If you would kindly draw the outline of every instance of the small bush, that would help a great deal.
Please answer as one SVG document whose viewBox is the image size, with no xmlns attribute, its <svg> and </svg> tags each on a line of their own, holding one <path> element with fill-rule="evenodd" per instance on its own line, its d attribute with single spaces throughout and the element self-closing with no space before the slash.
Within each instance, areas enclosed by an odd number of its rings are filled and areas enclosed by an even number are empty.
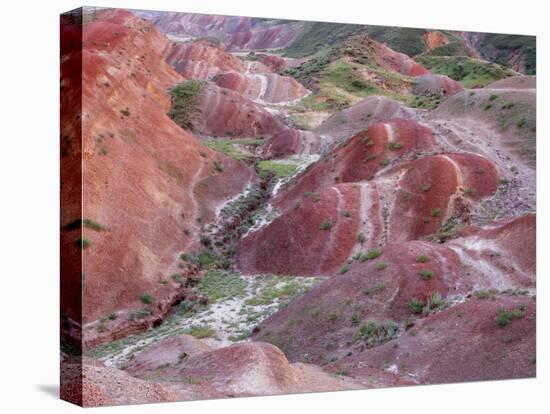
<svg viewBox="0 0 550 414">
<path fill-rule="evenodd" d="M 152 311 L 150 309 L 144 308 L 144 309 L 133 311 L 128 314 L 128 320 L 134 321 L 137 320 L 144 319 L 152 315 Z"/>
<path fill-rule="evenodd" d="M 140 295 L 140 300 L 145 304 L 150 304 L 153 302 L 153 298 L 151 294 L 147 293 Z"/>
<path fill-rule="evenodd" d="M 422 185 L 422 189 L 424 192 L 428 192 L 431 188 L 433 186 L 429 183 L 426 183 Z"/>
<path fill-rule="evenodd" d="M 88 248 L 91 244 L 91 242 L 90 240 L 85 238 L 83 239 L 79 238 L 76 242 L 76 244 L 79 248 L 83 250 Z"/>
<path fill-rule="evenodd" d="M 213 162 L 214 170 L 218 172 L 223 173 L 224 171 L 223 165 L 220 161 L 214 160 Z"/>
<path fill-rule="evenodd" d="M 429 260 L 428 256 L 424 255 L 420 255 L 416 257 L 416 262 L 421 263 L 425 263 L 429 261 Z"/>
<path fill-rule="evenodd" d="M 386 270 L 387 264 L 383 262 L 376 264 L 376 269 L 380 271 L 384 270 L 385 268 Z"/>
<path fill-rule="evenodd" d="M 430 215 L 433 217 L 440 217 L 441 215 L 441 209 L 439 208 L 435 208 L 430 210 Z"/>
<path fill-rule="evenodd" d="M 177 283 L 182 283 L 183 279 L 182 275 L 179 273 L 175 273 L 171 275 L 172 280 Z"/>
<path fill-rule="evenodd" d="M 84 227 L 97 231 L 104 231 L 105 229 L 105 227 L 98 223 L 90 219 L 84 219 L 83 222 Z"/>
<path fill-rule="evenodd" d="M 478 299 L 495 299 L 497 291 L 493 289 L 489 289 L 491 290 L 480 290 L 475 292 L 475 297 Z"/>
<path fill-rule="evenodd" d="M 366 238 L 364 234 L 363 233 L 359 233 L 357 236 L 357 241 L 362 244 L 366 241 Z"/>
<path fill-rule="evenodd" d="M 424 308 L 425 304 L 423 300 L 415 298 L 413 298 L 409 300 L 408 304 L 409 308 L 413 313 L 417 314 L 421 314 Z"/>
<path fill-rule="evenodd" d="M 441 295 L 439 292 L 435 292 L 430 294 L 428 301 L 427 308 L 428 311 L 439 307 L 443 304 L 443 300 Z"/>
<path fill-rule="evenodd" d="M 374 250 L 371 250 L 366 253 L 362 253 L 359 259 L 361 262 L 365 262 L 365 261 L 374 259 L 378 257 L 382 254 L 381 250 L 377 249 L 372 249 Z"/>
<path fill-rule="evenodd" d="M 322 230 L 329 230 L 331 229 L 333 225 L 331 220 L 329 219 L 324 219 L 320 226 L 321 231 Z"/>
<path fill-rule="evenodd" d="M 517 127 L 521 129 L 522 128 L 525 126 L 526 122 L 525 118 L 521 118 L 517 123 Z"/>
<path fill-rule="evenodd" d="M 388 149 L 391 151 L 397 150 L 403 148 L 403 144 L 399 142 L 392 141 L 388 143 Z"/>
<path fill-rule="evenodd" d="M 127 117 L 130 116 L 130 112 L 128 107 L 125 108 L 120 110 L 120 113 L 125 116 Z"/>
<path fill-rule="evenodd" d="M 431 270 L 427 269 L 422 269 L 419 273 L 422 279 L 424 280 L 428 280 L 432 279 L 433 275 L 433 273 Z"/>
<path fill-rule="evenodd" d="M 381 282 L 380 282 L 378 283 L 374 286 L 374 290 L 381 291 L 385 289 L 385 284 Z"/>
<path fill-rule="evenodd" d="M 350 266 L 346 264 L 347 265 L 343 265 L 340 269 L 340 273 L 343 274 L 344 274 L 350 270 Z"/>
<path fill-rule="evenodd" d="M 513 319 L 521 318 L 524 316 L 526 307 L 522 305 L 510 311 L 501 309 L 497 311 L 497 315 L 495 320 L 498 326 L 502 328 L 506 326 L 511 323 Z"/>
<path fill-rule="evenodd" d="M 393 339 L 399 334 L 399 327 L 394 321 L 384 321 L 381 325 L 374 322 L 369 322 L 366 324 L 362 324 L 352 336 L 352 341 L 364 340 L 368 348 L 380 345 Z"/>
<path fill-rule="evenodd" d="M 198 339 L 208 338 L 213 337 L 217 334 L 216 333 L 212 328 L 205 325 L 200 325 L 202 326 L 193 326 L 190 328 L 186 330 L 186 333 Z"/>
<path fill-rule="evenodd" d="M 488 99 L 489 101 L 493 101 L 498 98 L 498 95 L 492 94 L 491 94 Z"/>
</svg>

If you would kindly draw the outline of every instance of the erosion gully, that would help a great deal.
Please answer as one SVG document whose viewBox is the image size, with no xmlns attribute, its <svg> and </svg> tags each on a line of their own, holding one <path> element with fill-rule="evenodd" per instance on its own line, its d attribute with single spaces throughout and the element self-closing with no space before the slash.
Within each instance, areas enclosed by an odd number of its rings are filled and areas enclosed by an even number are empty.
<svg viewBox="0 0 550 414">
<path fill-rule="evenodd" d="M 200 236 L 203 247 L 202 256 L 195 259 L 204 261 L 201 280 L 195 288 L 199 295 L 208 296 L 206 304 L 191 303 L 184 300 L 175 306 L 161 324 L 141 333 L 100 345 L 88 350 L 86 355 L 103 361 L 106 365 L 121 368 L 138 352 L 170 336 L 189 334 L 204 341 L 214 348 L 227 346 L 236 342 L 248 341 L 255 326 L 326 278 L 256 274 L 258 275 L 242 275 L 235 267 L 233 259 L 240 239 L 252 232 L 257 231 L 277 217 L 278 213 L 271 203 L 272 199 L 285 184 L 311 164 L 319 159 L 319 155 L 294 156 L 269 162 L 293 168 L 293 172 L 287 176 L 259 169 L 257 162 L 259 158 L 255 155 L 249 160 L 260 177 L 258 182 L 250 185 L 241 193 L 224 204 L 217 212 L 216 220 L 203 228 Z M 289 124 L 294 102 L 272 105 L 259 101 L 260 105 L 281 117 Z"/>
</svg>

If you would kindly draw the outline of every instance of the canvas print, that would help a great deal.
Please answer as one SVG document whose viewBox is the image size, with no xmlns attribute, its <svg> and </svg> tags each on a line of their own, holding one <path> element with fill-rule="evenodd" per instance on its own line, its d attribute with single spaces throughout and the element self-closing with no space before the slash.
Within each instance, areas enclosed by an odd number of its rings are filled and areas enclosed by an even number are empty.
<svg viewBox="0 0 550 414">
<path fill-rule="evenodd" d="M 61 14 L 61 112 L 60 135 L 61 181 L 61 398 L 79 405 L 94 406 L 378 388 L 532 377 L 536 376 L 536 172 L 536 45 L 534 36 L 244 17 L 86 7 Z"/>
</svg>

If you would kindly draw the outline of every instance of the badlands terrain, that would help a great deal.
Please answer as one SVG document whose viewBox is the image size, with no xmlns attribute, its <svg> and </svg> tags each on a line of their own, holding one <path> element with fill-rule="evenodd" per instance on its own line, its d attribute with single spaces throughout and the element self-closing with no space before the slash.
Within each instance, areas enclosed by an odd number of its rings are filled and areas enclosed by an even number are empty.
<svg viewBox="0 0 550 414">
<path fill-rule="evenodd" d="M 536 94 L 534 37 L 205 15 L 88 8 L 61 16 L 62 340 L 62 398 L 87 406 L 294 393 L 528 377 L 536 375 L 535 323 L 536 319 L 535 237 Z"/>
</svg>

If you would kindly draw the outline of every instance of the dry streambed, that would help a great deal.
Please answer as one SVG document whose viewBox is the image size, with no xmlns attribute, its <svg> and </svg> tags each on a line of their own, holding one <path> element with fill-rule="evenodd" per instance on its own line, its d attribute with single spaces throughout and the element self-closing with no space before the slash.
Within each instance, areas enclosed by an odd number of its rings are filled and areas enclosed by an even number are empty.
<svg viewBox="0 0 550 414">
<path fill-rule="evenodd" d="M 243 276 L 237 273 L 219 270 L 211 270 L 206 272 L 197 289 L 200 293 L 208 296 L 209 303 L 198 308 L 187 302 L 183 301 L 179 306 L 160 326 L 152 328 L 145 332 L 100 345 L 87 351 L 86 355 L 104 361 L 107 366 L 123 367 L 136 353 L 165 338 L 182 334 L 189 334 L 206 342 L 212 347 L 222 347 L 237 342 L 248 341 L 253 328 L 273 313 L 287 305 L 289 301 L 304 294 L 308 290 L 326 278 L 322 277 L 296 277 L 268 275 Z"/>
</svg>

